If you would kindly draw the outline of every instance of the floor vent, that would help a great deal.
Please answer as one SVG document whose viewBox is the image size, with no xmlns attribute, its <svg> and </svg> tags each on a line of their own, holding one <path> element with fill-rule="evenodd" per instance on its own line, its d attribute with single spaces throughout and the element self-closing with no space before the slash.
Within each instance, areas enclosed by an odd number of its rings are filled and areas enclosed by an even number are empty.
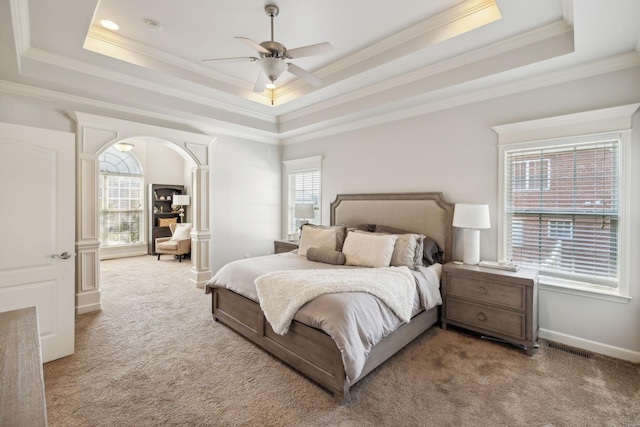
<svg viewBox="0 0 640 427">
<path fill-rule="evenodd" d="M 568 353 L 581 357 L 588 359 L 594 359 L 594 354 L 583 350 L 579 350 L 574 348 L 551 342 L 549 342 L 548 347 Z"/>
</svg>

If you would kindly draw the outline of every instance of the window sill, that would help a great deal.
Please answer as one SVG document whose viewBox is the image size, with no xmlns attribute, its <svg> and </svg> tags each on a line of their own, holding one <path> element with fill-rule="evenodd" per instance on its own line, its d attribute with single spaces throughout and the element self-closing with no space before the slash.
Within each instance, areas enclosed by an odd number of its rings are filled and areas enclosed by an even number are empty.
<svg viewBox="0 0 640 427">
<path fill-rule="evenodd" d="M 597 299 L 607 301 L 624 304 L 628 303 L 632 299 L 630 296 L 620 295 L 617 291 L 613 290 L 592 288 L 587 288 L 582 286 L 572 285 L 555 281 L 554 278 L 540 276 L 539 289 L 547 291 L 567 294 Z"/>
</svg>

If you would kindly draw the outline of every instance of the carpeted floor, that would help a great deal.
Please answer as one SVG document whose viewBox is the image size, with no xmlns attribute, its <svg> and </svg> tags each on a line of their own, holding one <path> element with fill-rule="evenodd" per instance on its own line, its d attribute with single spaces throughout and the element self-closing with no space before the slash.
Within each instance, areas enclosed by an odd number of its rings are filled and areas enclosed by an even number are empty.
<svg viewBox="0 0 640 427">
<path fill-rule="evenodd" d="M 545 341 L 531 358 L 513 346 L 484 340 L 462 331 L 432 328 L 352 388 L 352 402 L 346 406 L 337 406 L 331 396 L 324 390 L 211 318 L 210 297 L 187 283 L 188 262 L 147 256 L 101 262 L 103 310 L 76 317 L 76 354 L 44 365 L 49 426 L 388 426 L 640 426 L 640 366 L 596 356 L 588 359 L 548 347 Z"/>
</svg>

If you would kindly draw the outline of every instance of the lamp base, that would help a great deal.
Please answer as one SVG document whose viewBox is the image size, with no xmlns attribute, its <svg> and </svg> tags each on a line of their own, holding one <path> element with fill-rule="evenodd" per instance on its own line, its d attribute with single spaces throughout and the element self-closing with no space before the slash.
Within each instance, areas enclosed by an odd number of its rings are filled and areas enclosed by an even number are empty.
<svg viewBox="0 0 640 427">
<path fill-rule="evenodd" d="M 480 262 L 479 256 L 480 250 L 479 251 L 480 237 L 480 230 L 476 229 L 463 229 L 463 264 L 476 265 Z"/>
</svg>

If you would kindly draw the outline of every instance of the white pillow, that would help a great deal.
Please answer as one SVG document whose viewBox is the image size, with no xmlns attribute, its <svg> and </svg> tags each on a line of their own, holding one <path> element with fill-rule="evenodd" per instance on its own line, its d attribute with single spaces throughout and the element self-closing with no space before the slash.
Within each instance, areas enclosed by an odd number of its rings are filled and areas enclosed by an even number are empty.
<svg viewBox="0 0 640 427">
<path fill-rule="evenodd" d="M 190 233 L 192 228 L 191 224 L 186 224 L 182 225 L 178 225 L 175 230 L 171 238 L 171 240 L 178 241 L 176 240 L 181 240 L 190 239 Z"/>
<path fill-rule="evenodd" d="M 297 253 L 302 256 L 306 256 L 306 250 L 312 247 L 332 250 L 336 250 L 336 228 L 320 228 L 308 227 L 302 227 L 299 245 Z"/>
<path fill-rule="evenodd" d="M 352 265 L 368 267 L 388 267 L 392 257 L 397 235 L 384 235 L 365 233 L 348 232 L 343 248 L 346 259 L 345 265 Z"/>
</svg>

